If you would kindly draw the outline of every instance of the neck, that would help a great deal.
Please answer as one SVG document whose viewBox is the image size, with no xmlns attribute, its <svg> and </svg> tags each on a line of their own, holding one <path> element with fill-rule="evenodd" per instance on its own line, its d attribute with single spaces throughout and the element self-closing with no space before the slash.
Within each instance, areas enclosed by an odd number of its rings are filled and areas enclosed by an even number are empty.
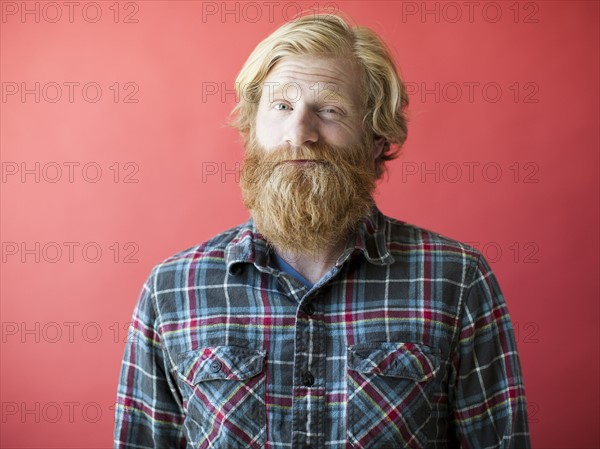
<svg viewBox="0 0 600 449">
<path fill-rule="evenodd" d="M 341 240 L 330 245 L 323 249 L 313 253 L 296 253 L 290 254 L 274 245 L 274 248 L 279 257 L 283 259 L 293 268 L 309 281 L 314 284 L 326 273 L 334 266 L 337 260 L 342 253 L 345 247 L 345 240 Z"/>
</svg>

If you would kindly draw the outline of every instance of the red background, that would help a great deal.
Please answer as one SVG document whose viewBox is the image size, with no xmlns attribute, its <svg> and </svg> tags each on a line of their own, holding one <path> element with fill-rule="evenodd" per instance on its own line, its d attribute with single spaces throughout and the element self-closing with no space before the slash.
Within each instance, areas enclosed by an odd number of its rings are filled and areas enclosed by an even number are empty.
<svg viewBox="0 0 600 449">
<path fill-rule="evenodd" d="M 238 70 L 257 43 L 299 11 L 328 3 L 198 2 L 194 1 L 78 2 L 72 11 L 61 2 L 1 2 L 1 159 L 2 163 L 1 382 L 2 417 L 0 439 L 2 448 L 107 448 L 112 446 L 113 408 L 126 328 L 141 287 L 153 264 L 247 219 L 236 179 L 242 152 L 237 133 L 223 125 L 236 98 L 230 93 Z M 373 27 L 391 46 L 411 91 L 411 119 L 404 155 L 390 164 L 389 176 L 380 185 L 376 199 L 383 212 L 482 248 L 500 281 L 514 324 L 526 382 L 533 445 L 539 448 L 599 448 L 599 232 L 598 150 L 599 146 L 599 3 L 595 1 L 501 2 L 381 2 L 329 2 L 330 8 L 343 10 L 359 24 Z"/>
</svg>

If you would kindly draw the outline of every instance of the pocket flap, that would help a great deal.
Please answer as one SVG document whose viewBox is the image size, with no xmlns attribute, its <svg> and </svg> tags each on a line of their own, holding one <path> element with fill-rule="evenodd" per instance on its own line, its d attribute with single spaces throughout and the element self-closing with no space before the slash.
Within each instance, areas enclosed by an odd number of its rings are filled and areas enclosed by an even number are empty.
<svg viewBox="0 0 600 449">
<path fill-rule="evenodd" d="M 407 378 L 420 382 L 428 380 L 434 376 L 439 368 L 440 362 L 440 352 L 438 348 L 433 348 L 425 345 L 405 342 L 406 343 L 368 343 L 348 347 L 348 369 L 365 374 L 374 374 L 393 377 Z"/>
<path fill-rule="evenodd" d="M 265 354 L 265 351 L 235 346 L 211 346 L 188 352 L 179 355 L 178 371 L 186 380 L 192 384 L 196 384 L 203 381 L 220 379 L 233 380 L 244 380 L 255 376 L 263 371 Z"/>
</svg>

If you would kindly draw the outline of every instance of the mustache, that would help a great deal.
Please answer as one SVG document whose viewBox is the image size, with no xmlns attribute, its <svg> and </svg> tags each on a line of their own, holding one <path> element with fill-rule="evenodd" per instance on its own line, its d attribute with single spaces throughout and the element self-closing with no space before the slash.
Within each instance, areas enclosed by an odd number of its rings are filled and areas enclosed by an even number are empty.
<svg viewBox="0 0 600 449">
<path fill-rule="evenodd" d="M 293 158 L 289 158 L 291 159 L 287 159 L 277 162 L 271 162 L 273 168 L 288 163 L 299 163 L 308 165 L 309 164 L 331 165 L 331 162 L 321 159 L 317 159 Z"/>
<path fill-rule="evenodd" d="M 326 162 L 330 159 L 331 153 L 340 153 L 342 149 L 326 144 L 320 144 L 312 147 L 306 146 L 300 146 L 296 147 L 282 146 L 276 148 L 268 151 L 260 151 L 261 158 L 270 162 L 277 163 L 289 161 L 303 161 Z M 251 151 L 251 153 L 255 153 L 258 151 Z"/>
<path fill-rule="evenodd" d="M 338 146 L 326 143 L 318 142 L 309 146 L 305 145 L 291 147 L 288 145 L 282 145 L 274 148 L 267 151 L 259 145 L 249 145 L 246 149 L 246 162 L 251 162 L 253 166 L 259 165 L 267 169 L 274 169 L 279 166 L 294 166 L 298 164 L 284 164 L 295 162 L 306 162 L 308 167 L 315 166 L 323 168 L 363 165 L 369 164 L 369 156 L 367 150 L 363 145 L 357 144 L 353 146 Z"/>
</svg>

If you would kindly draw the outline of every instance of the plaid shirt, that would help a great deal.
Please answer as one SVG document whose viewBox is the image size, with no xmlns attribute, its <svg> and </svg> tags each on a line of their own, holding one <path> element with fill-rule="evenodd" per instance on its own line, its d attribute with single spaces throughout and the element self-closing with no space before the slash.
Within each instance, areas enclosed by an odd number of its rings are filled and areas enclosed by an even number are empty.
<svg viewBox="0 0 600 449">
<path fill-rule="evenodd" d="M 429 231 L 386 217 L 374 206 L 371 216 L 363 220 L 334 267 L 311 288 L 273 266 L 268 246 L 251 221 L 218 235 L 209 241 L 168 258 L 153 269 L 136 304 L 121 371 L 116 412 L 115 448 L 311 449 L 444 448 L 526 448 L 530 447 L 523 381 L 513 331 L 504 298 L 487 262 L 475 249 Z"/>
</svg>

